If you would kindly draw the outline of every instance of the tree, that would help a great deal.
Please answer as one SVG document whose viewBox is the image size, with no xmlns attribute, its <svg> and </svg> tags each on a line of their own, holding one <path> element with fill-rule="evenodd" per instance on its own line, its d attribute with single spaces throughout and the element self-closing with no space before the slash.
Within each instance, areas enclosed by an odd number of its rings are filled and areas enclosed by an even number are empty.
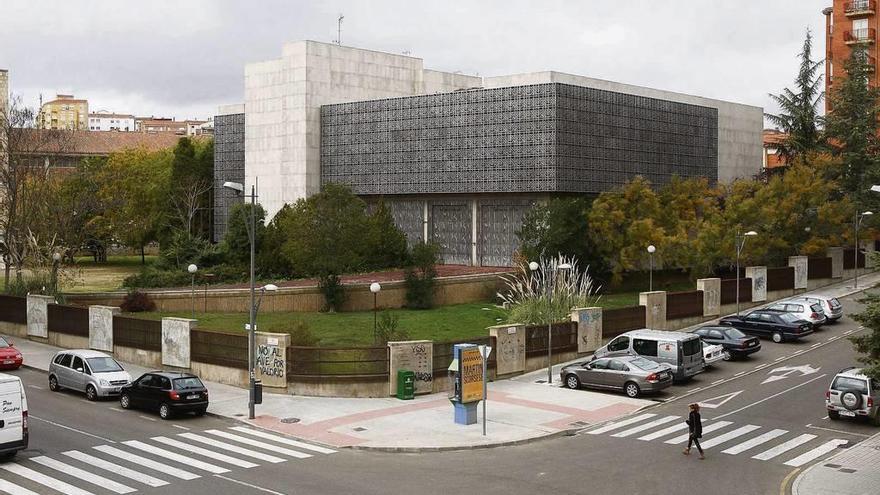
<svg viewBox="0 0 880 495">
<path fill-rule="evenodd" d="M 228 219 L 228 229 L 223 241 L 223 250 L 228 261 L 240 264 L 248 264 L 250 260 L 250 238 L 248 233 L 250 229 L 252 204 L 248 203 L 237 203 L 231 208 Z M 266 214 L 264 208 L 258 203 L 254 210 L 256 227 L 255 244 L 255 252 L 260 252 L 263 248 L 263 241 L 267 230 L 264 223 Z"/>
<path fill-rule="evenodd" d="M 195 141 L 188 137 L 184 137 L 179 140 L 172 153 L 170 177 L 168 226 L 163 226 L 163 238 L 167 238 L 173 230 L 180 229 L 188 235 L 211 239 L 211 211 L 213 184 L 213 140 Z"/>
<path fill-rule="evenodd" d="M 794 90 L 785 88 L 780 95 L 769 94 L 781 109 L 779 114 L 765 114 L 766 118 L 786 134 L 785 140 L 778 145 L 779 152 L 788 162 L 820 148 L 819 116 L 817 108 L 824 95 L 822 90 L 823 78 L 818 70 L 823 61 L 812 61 L 812 35 L 808 28 L 801 53 L 799 54 L 800 64 Z"/>
<path fill-rule="evenodd" d="M 873 294 L 868 294 L 861 302 L 866 304 L 863 312 L 853 315 L 854 319 L 863 325 L 868 333 L 850 338 L 857 352 L 863 355 L 858 360 L 864 364 L 863 374 L 875 380 L 880 380 L 880 296 Z"/>
<path fill-rule="evenodd" d="M 711 187 L 707 178 L 693 178 L 683 179 L 676 176 L 659 190 L 659 200 L 662 207 L 659 212 L 658 223 L 665 234 L 660 255 L 661 266 L 680 268 L 698 266 L 698 256 L 693 247 L 700 233 L 716 222 L 720 212 L 718 187 Z M 697 274 L 702 274 L 705 270 L 696 269 Z"/>
<path fill-rule="evenodd" d="M 364 240 L 366 252 L 370 254 L 367 259 L 367 268 L 376 269 L 398 266 L 407 258 L 407 240 L 405 235 L 395 224 L 391 212 L 384 201 L 380 200 L 368 220 L 367 236 Z"/>
<path fill-rule="evenodd" d="M 603 278 L 608 274 L 609 268 L 599 251 L 596 241 L 596 234 L 591 230 L 589 219 L 591 200 L 583 197 L 567 197 L 565 198 L 555 198 L 536 204 L 525 214 L 521 228 L 517 233 L 520 240 L 520 253 L 527 260 L 537 260 L 544 254 L 550 256 L 563 255 L 575 258 L 583 265 L 588 265 L 594 277 Z"/>
</svg>

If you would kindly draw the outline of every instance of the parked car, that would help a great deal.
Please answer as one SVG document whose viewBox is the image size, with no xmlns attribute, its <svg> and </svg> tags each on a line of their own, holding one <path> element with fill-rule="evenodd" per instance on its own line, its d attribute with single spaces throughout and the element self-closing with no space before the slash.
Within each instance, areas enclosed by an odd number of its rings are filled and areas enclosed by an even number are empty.
<svg viewBox="0 0 880 495">
<path fill-rule="evenodd" d="M 796 315 L 799 319 L 808 321 L 812 324 L 814 329 L 817 329 L 827 322 L 827 318 L 822 308 L 821 304 L 800 298 L 796 298 L 775 303 L 765 309 L 791 313 Z"/>
<path fill-rule="evenodd" d="M 843 316 L 843 310 L 842 305 L 837 298 L 829 296 L 812 294 L 801 296 L 800 298 L 820 304 L 822 309 L 830 323 L 836 322 L 838 320 Z"/>
<path fill-rule="evenodd" d="M 702 340 L 702 346 L 705 365 L 708 367 L 713 365 L 719 361 L 724 360 L 727 354 L 722 345 L 710 344 Z"/>
<path fill-rule="evenodd" d="M 123 387 L 120 396 L 120 405 L 123 409 L 140 408 L 151 410 L 158 410 L 161 419 L 169 419 L 178 413 L 192 412 L 200 416 L 205 414 L 209 404 L 208 395 L 208 390 L 197 376 L 189 373 L 160 371 L 153 371 L 144 374 L 133 382 Z"/>
<path fill-rule="evenodd" d="M 843 417 L 855 418 L 860 417 L 868 418 L 875 425 L 880 427 L 880 383 L 862 374 L 862 369 L 851 367 L 842 370 L 836 374 L 825 394 L 825 401 L 829 419 L 837 420 Z"/>
<path fill-rule="evenodd" d="M 643 393 L 657 392 L 671 386 L 673 382 L 673 372 L 668 365 L 657 363 L 644 358 L 632 356 L 622 356 L 613 358 L 599 358 L 592 361 L 575 363 L 564 367 L 560 372 L 561 381 L 570 389 L 577 389 L 582 386 L 601 389 L 621 390 L 625 392 L 627 396 L 634 398 Z"/>
<path fill-rule="evenodd" d="M 14 456 L 18 451 L 27 449 L 29 441 L 28 420 L 28 405 L 25 390 L 21 379 L 15 375 L 0 374 L 0 396 L 3 406 L 0 410 L 0 455 L 8 457 Z"/>
<path fill-rule="evenodd" d="M 770 337 L 774 342 L 779 343 L 788 340 L 796 340 L 809 335 L 813 333 L 812 324 L 807 321 L 799 319 L 795 314 L 770 310 L 760 309 L 751 312 L 745 315 L 738 316 L 732 315 L 723 318 L 718 322 L 722 325 L 734 327 L 747 334 L 762 337 Z"/>
<path fill-rule="evenodd" d="M 704 326 L 694 331 L 705 343 L 721 345 L 725 351 L 724 360 L 742 358 L 761 350 L 761 344 L 759 339 L 745 334 L 736 328 L 725 326 Z"/>
<path fill-rule="evenodd" d="M 50 364 L 48 373 L 49 390 L 58 391 L 62 389 L 69 389 L 85 393 L 88 400 L 93 401 L 101 397 L 105 397 L 119 395 L 121 388 L 131 382 L 131 377 L 116 360 L 104 353 L 98 351 L 82 350 L 67 350 L 56 353 Z"/>
<path fill-rule="evenodd" d="M 19 350 L 14 347 L 14 343 L 12 341 L 8 341 L 4 338 L 0 336 L 0 369 L 9 370 L 19 369 L 23 362 L 23 357 Z"/>
<path fill-rule="evenodd" d="M 667 364 L 673 372 L 673 378 L 677 381 L 684 381 L 703 371 L 705 366 L 700 338 L 691 333 L 668 331 L 660 331 L 643 329 L 627 332 L 614 338 L 605 346 L 601 347 L 595 351 L 594 357 L 639 356 L 663 364 Z"/>
</svg>

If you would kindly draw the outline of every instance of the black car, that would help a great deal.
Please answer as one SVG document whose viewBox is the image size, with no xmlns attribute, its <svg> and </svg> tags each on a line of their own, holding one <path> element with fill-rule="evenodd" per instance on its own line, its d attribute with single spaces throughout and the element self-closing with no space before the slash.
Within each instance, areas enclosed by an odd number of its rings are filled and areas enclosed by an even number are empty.
<svg viewBox="0 0 880 495">
<path fill-rule="evenodd" d="M 704 326 L 694 331 L 703 341 L 709 344 L 720 345 L 723 347 L 725 354 L 724 360 L 728 360 L 732 358 L 741 358 L 761 350 L 761 344 L 758 338 L 748 336 L 736 328 L 725 326 Z"/>
<path fill-rule="evenodd" d="M 120 405 L 123 409 L 136 408 L 142 408 L 152 410 L 158 410 L 161 419 L 169 419 L 175 414 L 181 412 L 193 412 L 197 415 L 204 415 L 208 407 L 208 390 L 197 376 L 189 373 L 156 371 L 146 373 L 121 389 L 120 394 Z"/>
<path fill-rule="evenodd" d="M 810 322 L 799 319 L 795 314 L 770 310 L 755 310 L 743 316 L 727 316 L 718 321 L 721 325 L 734 327 L 747 334 L 763 337 L 771 337 L 774 342 L 778 343 L 788 340 L 796 340 L 813 333 L 814 329 Z"/>
</svg>

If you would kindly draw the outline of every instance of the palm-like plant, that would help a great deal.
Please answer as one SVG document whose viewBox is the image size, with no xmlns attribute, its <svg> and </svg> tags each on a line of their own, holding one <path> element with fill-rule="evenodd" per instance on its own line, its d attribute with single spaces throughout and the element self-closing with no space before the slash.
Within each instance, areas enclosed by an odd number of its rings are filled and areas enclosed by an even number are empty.
<svg viewBox="0 0 880 495">
<path fill-rule="evenodd" d="M 779 153 L 789 162 L 810 152 L 819 149 L 820 141 L 818 106 L 824 96 L 824 91 L 821 90 L 823 75 L 817 72 L 823 61 L 813 61 L 811 57 L 812 49 L 812 35 L 808 28 L 801 53 L 799 54 L 800 66 L 794 89 L 785 88 L 781 94 L 770 96 L 780 109 L 779 114 L 764 114 L 768 121 L 787 134 L 785 140 L 778 145 Z"/>
</svg>

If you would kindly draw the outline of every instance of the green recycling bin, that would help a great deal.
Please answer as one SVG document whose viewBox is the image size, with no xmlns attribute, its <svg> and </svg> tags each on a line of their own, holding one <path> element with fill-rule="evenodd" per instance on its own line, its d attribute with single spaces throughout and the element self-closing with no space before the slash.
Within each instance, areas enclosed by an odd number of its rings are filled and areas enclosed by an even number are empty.
<svg viewBox="0 0 880 495">
<path fill-rule="evenodd" d="M 413 371 L 405 370 L 398 370 L 397 375 L 397 398 L 401 400 L 410 400 L 414 398 L 414 388 L 415 374 Z"/>
</svg>

